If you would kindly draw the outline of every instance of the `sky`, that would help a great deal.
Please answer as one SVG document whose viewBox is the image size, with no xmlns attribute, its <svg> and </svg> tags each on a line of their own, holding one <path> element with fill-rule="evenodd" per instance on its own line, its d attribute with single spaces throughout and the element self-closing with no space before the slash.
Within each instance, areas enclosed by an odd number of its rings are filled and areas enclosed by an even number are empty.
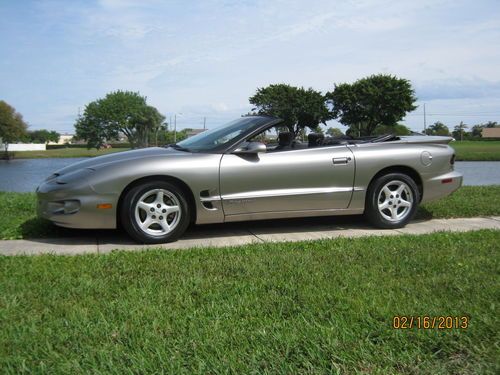
<svg viewBox="0 0 500 375">
<path fill-rule="evenodd" d="M 440 120 L 451 128 L 462 121 L 469 125 L 490 121 L 500 122 L 500 0 L 414 0 L 410 1 L 334 0 L 238 0 L 168 1 L 154 0 L 42 1 L 0 0 L 0 98 L 16 108 L 32 129 L 46 129 L 72 133 L 75 119 L 88 103 L 118 89 L 138 91 L 169 120 L 176 115 L 178 128 L 202 128 L 205 116 L 207 128 L 211 128 L 238 117 L 253 109 L 247 100 L 258 88 L 274 83 L 286 83 L 327 92 L 337 83 L 350 82 L 377 73 L 393 74 L 411 81 L 418 98 L 418 108 L 404 119 L 403 123 L 417 131 L 424 129 L 423 106 L 425 102 L 427 125 Z M 334 121 L 328 124 L 346 130 Z"/>
</svg>

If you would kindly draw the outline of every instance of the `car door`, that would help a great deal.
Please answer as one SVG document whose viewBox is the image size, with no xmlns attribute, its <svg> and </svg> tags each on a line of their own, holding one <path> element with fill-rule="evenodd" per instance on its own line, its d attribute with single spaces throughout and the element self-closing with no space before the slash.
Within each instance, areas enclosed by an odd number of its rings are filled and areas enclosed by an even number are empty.
<svg viewBox="0 0 500 375">
<path fill-rule="evenodd" d="M 269 212 L 323 210 L 334 209 L 344 209 L 348 207 L 352 195 L 354 176 L 354 157 L 350 149 L 344 145 L 305 149 L 262 153 L 251 155 L 223 154 L 220 165 L 220 188 L 223 207 L 225 216 Z"/>
</svg>

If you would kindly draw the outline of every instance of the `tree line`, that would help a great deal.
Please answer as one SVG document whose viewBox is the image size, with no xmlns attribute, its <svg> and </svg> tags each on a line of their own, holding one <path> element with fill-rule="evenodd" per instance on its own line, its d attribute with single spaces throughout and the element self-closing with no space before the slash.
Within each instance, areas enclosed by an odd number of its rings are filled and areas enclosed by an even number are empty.
<svg viewBox="0 0 500 375">
<path fill-rule="evenodd" d="M 449 126 L 446 126 L 443 122 L 438 121 L 428 127 L 425 131 L 426 135 L 430 135 L 453 136 L 456 140 L 477 140 L 482 138 L 482 132 L 484 128 L 496 128 L 500 126 L 497 122 L 489 121 L 485 123 L 477 124 L 470 127 L 461 121 L 458 125 L 454 126 L 453 130 L 450 132 Z"/>
<path fill-rule="evenodd" d="M 390 75 L 380 74 L 370 76 L 351 83 L 335 84 L 333 90 L 324 94 L 311 88 L 296 87 L 286 84 L 273 84 L 256 90 L 255 94 L 248 99 L 254 107 L 250 114 L 257 114 L 273 116 L 283 119 L 283 126 L 297 136 L 307 128 L 322 132 L 320 126 L 333 118 L 348 127 L 346 135 L 367 136 L 374 134 L 392 132 L 399 134 L 409 134 L 410 130 L 397 122 L 405 117 L 406 113 L 415 109 L 416 98 L 411 83 L 407 80 Z M 116 91 L 108 94 L 103 98 L 89 103 L 75 125 L 77 137 L 86 141 L 88 147 L 99 147 L 108 140 L 118 137 L 120 132 L 126 135 L 132 147 L 145 147 L 168 134 L 168 125 L 157 109 L 147 104 L 146 97 L 141 96 L 138 92 Z M 341 135 L 340 130 L 332 128 L 327 130 L 332 135 Z"/>
<path fill-rule="evenodd" d="M 283 119 L 283 126 L 296 136 L 305 132 L 306 128 L 324 133 L 320 126 L 331 120 L 335 120 L 347 127 L 346 136 L 370 136 L 390 133 L 398 135 L 409 135 L 411 130 L 399 122 L 409 113 L 416 109 L 416 98 L 414 90 L 409 80 L 386 74 L 377 74 L 360 79 L 352 83 L 334 84 L 333 89 L 325 93 L 309 88 L 297 87 L 286 84 L 273 84 L 260 88 L 248 100 L 254 106 L 249 114 L 257 114 L 273 116 Z M 117 90 L 86 105 L 82 114 L 78 116 L 75 124 L 76 138 L 86 142 L 88 148 L 99 148 L 124 133 L 132 148 L 146 147 L 153 144 L 163 144 L 181 140 L 187 136 L 187 129 L 176 133 L 176 137 L 169 129 L 164 116 L 154 107 L 148 104 L 146 97 L 137 92 Z M 15 109 L 4 101 L 0 101 L 0 137 L 4 144 L 20 141 L 43 142 L 56 141 L 60 138 L 58 133 L 45 130 L 28 131 L 27 126 L 22 117 Z M 480 138 L 483 127 L 498 127 L 496 122 L 474 125 L 467 132 L 468 126 L 462 122 L 454 128 L 451 134 L 447 126 L 439 121 L 425 129 L 428 135 L 452 135 L 457 139 L 471 139 Z M 344 134 L 337 128 L 328 128 L 325 132 L 331 136 L 340 136 Z"/>
<path fill-rule="evenodd" d="M 19 113 L 14 108 L 4 101 L 0 99 L 0 138 L 7 152 L 8 143 L 20 142 L 29 143 L 47 143 L 51 142 L 58 143 L 61 135 L 57 132 L 44 129 L 29 131 L 27 123 L 24 121 L 23 116 Z"/>
<path fill-rule="evenodd" d="M 248 100 L 255 106 L 252 113 L 269 115 L 282 118 L 286 127 L 296 135 L 304 128 L 320 131 L 320 125 L 334 119 L 347 127 L 346 134 L 354 136 L 368 136 L 376 134 L 381 130 L 392 132 L 408 132 L 398 122 L 402 120 L 407 113 L 416 109 L 415 103 L 416 99 L 413 88 L 408 80 L 385 74 L 378 74 L 357 80 L 353 83 L 335 84 L 333 90 L 325 93 L 310 88 L 306 89 L 285 84 L 273 84 L 263 88 L 258 88 L 256 93 Z"/>
</svg>

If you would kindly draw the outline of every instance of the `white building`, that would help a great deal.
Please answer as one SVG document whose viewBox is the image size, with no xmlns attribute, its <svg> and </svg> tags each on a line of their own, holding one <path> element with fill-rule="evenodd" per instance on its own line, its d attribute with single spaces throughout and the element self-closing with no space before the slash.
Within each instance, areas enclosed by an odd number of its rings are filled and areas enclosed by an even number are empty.
<svg viewBox="0 0 500 375">
<path fill-rule="evenodd" d="M 71 144 L 74 136 L 74 134 L 66 133 L 62 133 L 64 134 L 61 134 L 58 143 L 52 142 L 47 143 L 50 145 L 58 144 L 61 145 L 69 143 L 70 144 Z"/>
<path fill-rule="evenodd" d="M 9 152 L 20 151 L 35 151 L 46 150 L 46 145 L 44 144 L 22 143 L 16 143 L 14 144 L 9 144 L 8 146 L 8 150 Z M 5 151 L 4 143 L 0 143 L 0 151 Z"/>
</svg>

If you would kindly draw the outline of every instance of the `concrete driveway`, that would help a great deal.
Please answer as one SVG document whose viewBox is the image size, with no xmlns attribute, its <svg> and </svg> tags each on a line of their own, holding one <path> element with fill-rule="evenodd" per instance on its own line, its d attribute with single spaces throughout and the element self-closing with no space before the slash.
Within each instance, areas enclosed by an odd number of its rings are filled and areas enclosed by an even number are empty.
<svg viewBox="0 0 500 375">
<path fill-rule="evenodd" d="M 329 217 L 263 221 L 196 226 L 190 227 L 184 236 L 176 242 L 159 245 L 144 245 L 133 243 L 123 231 L 84 231 L 80 230 L 68 231 L 68 237 L 24 240 L 12 240 L 0 241 L 0 255 L 19 255 L 24 254 L 31 255 L 48 253 L 72 255 L 90 253 L 106 253 L 116 250 L 142 250 L 151 248 L 180 249 L 199 247 L 220 247 L 241 245 L 253 243 L 297 241 L 312 240 L 343 237 L 352 237 L 431 233 L 437 231 L 466 231 L 484 229 L 500 229 L 500 217 L 485 217 L 450 219 L 437 219 L 417 221 L 412 222 L 404 228 L 396 230 L 380 230 L 369 226 L 358 216 L 351 217 Z"/>
</svg>

